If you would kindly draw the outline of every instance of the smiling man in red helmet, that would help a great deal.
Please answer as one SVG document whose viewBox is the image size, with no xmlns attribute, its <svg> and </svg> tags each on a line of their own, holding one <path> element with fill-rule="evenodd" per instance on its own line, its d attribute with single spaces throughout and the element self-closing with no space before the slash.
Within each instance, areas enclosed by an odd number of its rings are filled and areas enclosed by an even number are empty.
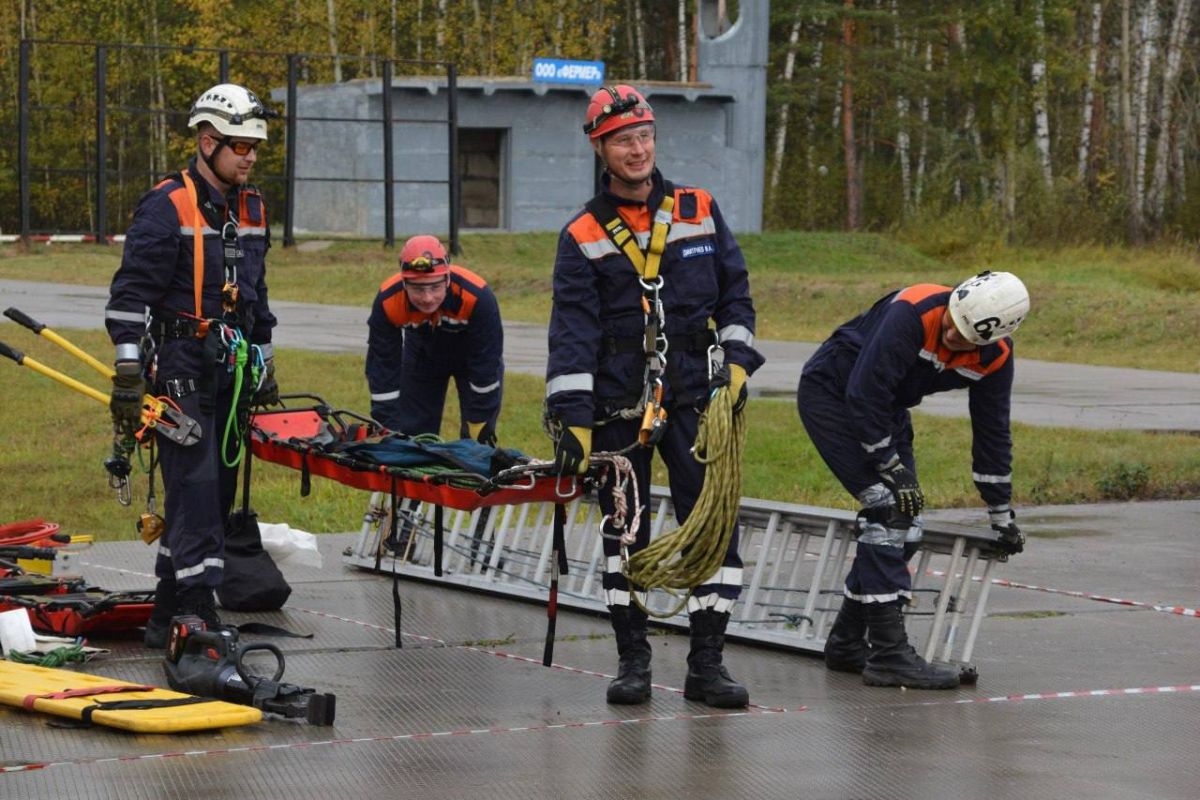
<svg viewBox="0 0 1200 800">
<path fill-rule="evenodd" d="M 372 416 L 389 429 L 409 435 L 439 433 L 449 381 L 455 379 L 461 414 L 460 436 L 493 446 L 496 441 L 496 422 L 501 406 L 503 374 L 503 330 L 496 296 L 481 277 L 463 267 L 451 264 L 441 243 L 431 234 L 410 237 L 400 252 L 400 271 L 382 283 L 368 321 L 369 332 L 366 375 L 370 392 Z"/>
<path fill-rule="evenodd" d="M 746 377 L 765 361 L 753 346 L 755 318 L 745 261 L 711 194 L 703 189 L 672 185 L 657 171 L 655 116 L 643 94 L 629 85 L 597 90 L 589 101 L 584 128 L 594 151 L 604 164 L 603 189 L 562 230 L 554 269 L 546 395 L 547 417 L 556 436 L 555 461 L 560 476 L 586 472 L 591 451 L 617 451 L 642 442 L 627 453 L 633 465 L 640 499 L 649 497 L 651 458 L 656 448 L 668 468 L 674 511 L 681 524 L 690 515 L 703 484 L 705 467 L 691 455 L 701 411 L 713 389 L 728 384 L 738 401 L 737 414 L 744 405 Z M 692 591 L 687 602 L 692 634 L 684 696 L 719 708 L 746 706 L 749 692 L 732 678 L 722 662 L 725 629 L 743 582 L 735 529 L 722 566 Z M 646 703 L 651 693 L 647 614 L 631 601 L 632 587 L 620 569 L 619 543 L 608 536 L 603 541 L 606 565 L 602 580 L 620 659 L 617 678 L 608 685 L 608 703 Z M 631 554 L 647 546 L 650 532 L 649 514 L 643 514 Z M 614 486 L 602 487 L 598 500 L 606 515 L 614 511 Z M 724 350 L 723 366 L 714 370 L 711 358 L 715 350 Z M 628 507 L 633 509 L 633 486 L 626 487 Z"/>
</svg>

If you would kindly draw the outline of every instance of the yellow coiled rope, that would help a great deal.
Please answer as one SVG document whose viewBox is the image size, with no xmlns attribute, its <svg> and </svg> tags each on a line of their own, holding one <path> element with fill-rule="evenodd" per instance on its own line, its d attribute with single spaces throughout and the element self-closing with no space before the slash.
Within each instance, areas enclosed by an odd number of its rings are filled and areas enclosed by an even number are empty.
<svg viewBox="0 0 1200 800">
<path fill-rule="evenodd" d="M 703 486 L 694 508 L 684 524 L 674 531 L 660 537 L 628 559 L 625 575 L 631 584 L 645 590 L 663 589 L 676 596 L 681 590 L 685 593 L 678 606 L 668 613 L 651 612 L 637 597 L 638 592 L 632 592 L 633 601 L 654 617 L 664 618 L 674 616 L 686 603 L 687 593 L 715 574 L 722 565 L 736 524 L 741 496 L 742 476 L 742 458 L 746 437 L 745 413 L 733 414 L 734 398 L 726 385 L 715 392 L 700 420 L 692 455 L 706 466 Z"/>
</svg>

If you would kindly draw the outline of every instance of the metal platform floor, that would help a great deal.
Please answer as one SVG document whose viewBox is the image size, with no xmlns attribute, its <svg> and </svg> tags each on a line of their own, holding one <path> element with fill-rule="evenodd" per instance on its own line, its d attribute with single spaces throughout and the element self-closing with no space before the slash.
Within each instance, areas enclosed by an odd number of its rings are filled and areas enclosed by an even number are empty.
<svg viewBox="0 0 1200 800">
<path fill-rule="evenodd" d="M 752 708 L 736 714 L 714 710 L 681 697 L 687 638 L 671 633 L 653 636 L 655 692 L 645 707 L 609 707 L 603 693 L 615 665 L 615 648 L 606 619 L 560 611 L 554 668 L 540 666 L 546 611 L 538 606 L 407 581 L 402 583 L 404 648 L 394 650 L 390 578 L 342 566 L 341 552 L 353 535 L 321 536 L 325 568 L 285 570 L 295 590 L 283 613 L 227 616 L 234 621 L 256 619 L 315 634 L 312 640 L 274 639 L 287 655 L 286 680 L 338 695 L 337 724 L 330 729 L 274 718 L 249 727 L 191 735 L 133 735 L 103 728 L 54 728 L 49 717 L 0 706 L 0 798 L 7 800 L 118 798 L 521 798 L 990 798 L 1199 798 L 1200 768 L 1195 756 L 1200 710 L 1200 501 L 1027 509 L 1020 520 L 1031 535 L 1027 552 L 998 567 L 975 659 L 981 675 L 978 685 L 945 693 L 865 688 L 856 676 L 828 672 L 810 655 L 730 644 L 725 661 L 751 692 Z M 149 588 L 150 549 L 135 542 L 99 544 L 83 555 L 85 577 L 110 589 Z M 116 678 L 164 685 L 160 658 L 133 641 L 107 641 L 112 653 L 86 669 Z M 954 522 L 961 511 L 933 515 Z"/>
</svg>

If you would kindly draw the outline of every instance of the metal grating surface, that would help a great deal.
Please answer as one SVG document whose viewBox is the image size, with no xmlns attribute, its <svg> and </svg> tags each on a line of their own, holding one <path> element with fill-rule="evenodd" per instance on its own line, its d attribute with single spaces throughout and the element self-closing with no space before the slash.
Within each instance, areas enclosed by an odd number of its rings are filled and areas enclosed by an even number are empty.
<svg viewBox="0 0 1200 800">
<path fill-rule="evenodd" d="M 546 613 L 541 606 L 403 580 L 405 648 L 392 650 L 391 579 L 343 567 L 336 556 L 355 536 L 323 536 L 324 570 L 288 571 L 295 590 L 286 611 L 262 619 L 316 634 L 312 640 L 277 639 L 288 655 L 286 680 L 338 694 L 338 725 L 325 729 L 274 719 L 247 728 L 184 736 L 135 736 L 105 729 L 54 728 L 40 715 L 0 708 L 0 766 L 18 770 L 0 774 L 2 800 L 76 799 L 413 797 L 426 798 L 1013 798 L 1196 798 L 1200 779 L 1193 743 L 1200 717 L 1200 617 L 1153 610 L 1155 603 L 1190 609 L 1200 607 L 1200 556 L 1189 542 L 1200 514 L 1200 502 L 1103 507 L 1103 526 L 1079 513 L 1076 537 L 1057 537 L 1072 521 L 1055 521 L 1056 538 L 1039 539 L 1034 526 L 1028 553 L 1006 565 L 1003 577 L 1055 591 L 994 587 L 979 644 L 980 685 L 951 692 L 920 693 L 866 688 L 853 676 L 826 672 L 818 659 L 800 653 L 731 644 L 725 659 L 734 675 L 749 686 L 755 707 L 743 714 L 715 712 L 681 697 L 687 640 L 669 631 L 653 636 L 655 692 L 646 707 L 608 707 L 602 696 L 616 657 L 605 619 L 563 611 L 559 620 L 554 669 L 539 666 Z M 84 555 L 86 577 L 111 589 L 146 586 L 131 570 L 150 563 L 149 550 L 137 543 L 99 545 Z M 88 669 L 127 680 L 162 682 L 160 661 L 133 641 L 108 643 L 114 652 Z M 1147 604 L 1133 607 L 1064 593 L 1121 596 Z"/>
</svg>

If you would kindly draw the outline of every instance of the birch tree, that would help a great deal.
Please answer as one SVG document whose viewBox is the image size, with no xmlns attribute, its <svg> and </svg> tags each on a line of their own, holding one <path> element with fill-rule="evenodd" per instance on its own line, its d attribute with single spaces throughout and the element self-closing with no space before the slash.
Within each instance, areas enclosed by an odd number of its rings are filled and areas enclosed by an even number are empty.
<svg viewBox="0 0 1200 800">
<path fill-rule="evenodd" d="M 1092 3 L 1087 51 L 1088 55 L 1087 68 L 1077 155 L 1077 176 L 1080 181 L 1086 180 L 1091 141 L 1091 134 L 1094 123 L 1093 116 L 1095 104 L 1095 88 L 1097 81 L 1097 75 L 1103 14 L 1103 1 L 1096 0 Z"/>
<path fill-rule="evenodd" d="M 1031 76 L 1036 145 L 1040 160 L 1044 183 L 1049 189 L 1053 182 L 1053 175 L 1051 155 L 1051 138 L 1047 100 L 1045 36 L 1045 0 L 1035 0 L 1035 56 L 1031 66 Z"/>
<path fill-rule="evenodd" d="M 1172 116 L 1175 105 L 1184 54 L 1184 45 L 1188 38 L 1192 12 L 1192 0 L 1178 0 L 1167 43 L 1162 81 L 1162 88 L 1159 96 L 1158 131 L 1152 180 L 1147 196 L 1150 217 L 1156 222 L 1161 222 L 1163 217 L 1167 185 L 1168 168 L 1171 157 L 1172 141 L 1175 135 Z"/>
<path fill-rule="evenodd" d="M 785 155 L 791 101 L 785 99 L 780 106 L 773 149 L 768 191 L 771 202 L 775 199 Z M 789 34 L 787 51 L 781 77 L 782 84 L 789 85 L 793 82 L 799 36 L 802 24 L 798 17 L 793 23 Z"/>
</svg>

